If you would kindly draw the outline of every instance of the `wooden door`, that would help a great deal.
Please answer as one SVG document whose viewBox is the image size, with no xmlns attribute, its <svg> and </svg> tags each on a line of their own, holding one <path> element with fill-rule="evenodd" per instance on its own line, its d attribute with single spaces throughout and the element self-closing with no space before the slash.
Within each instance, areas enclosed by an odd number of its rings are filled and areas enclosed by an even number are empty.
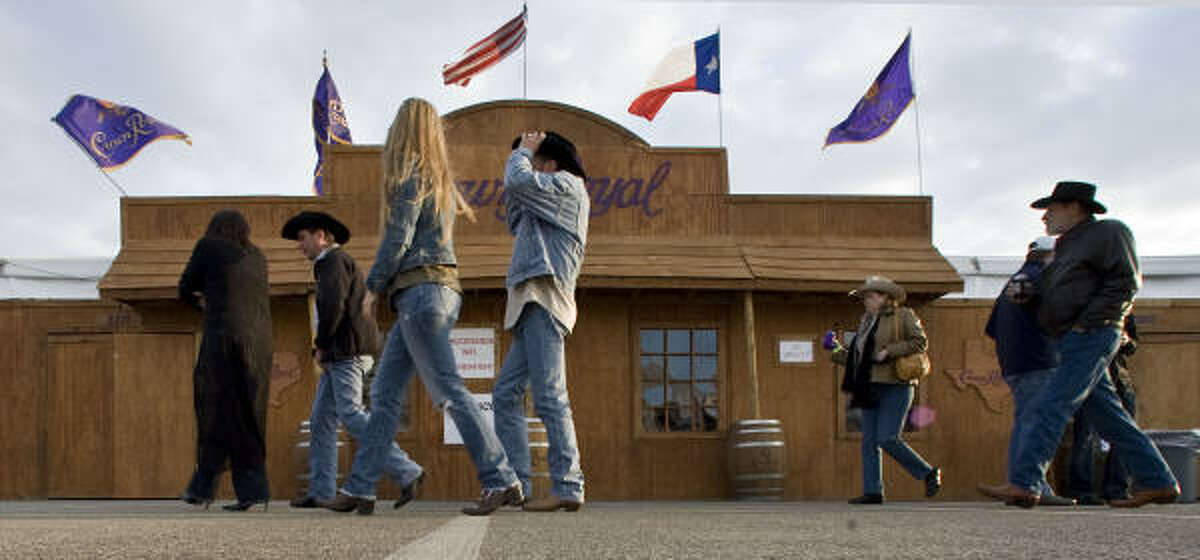
<svg viewBox="0 0 1200 560">
<path fill-rule="evenodd" d="M 186 486 L 195 463 L 195 424 L 192 375 L 196 351 L 196 336 L 192 332 L 115 334 L 115 366 L 113 389 L 112 431 L 114 472 L 112 497 L 120 498 L 156 498 L 177 496 Z"/>
<path fill-rule="evenodd" d="M 110 334 L 80 335 L 52 335 L 48 337 L 48 379 L 46 417 L 46 448 L 47 496 L 54 498 L 87 498 L 111 496 L 113 487 L 112 438 L 111 428 L 113 415 L 112 404 L 113 342 Z"/>
</svg>

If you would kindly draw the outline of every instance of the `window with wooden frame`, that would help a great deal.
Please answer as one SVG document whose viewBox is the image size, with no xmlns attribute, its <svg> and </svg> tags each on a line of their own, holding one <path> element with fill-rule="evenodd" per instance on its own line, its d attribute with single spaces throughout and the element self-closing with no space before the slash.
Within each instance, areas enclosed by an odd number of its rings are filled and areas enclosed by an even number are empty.
<svg viewBox="0 0 1200 560">
<path fill-rule="evenodd" d="M 715 433 L 720 431 L 720 377 L 719 332 L 717 328 L 639 328 L 639 346 L 640 414 L 642 431 L 646 433 Z"/>
</svg>

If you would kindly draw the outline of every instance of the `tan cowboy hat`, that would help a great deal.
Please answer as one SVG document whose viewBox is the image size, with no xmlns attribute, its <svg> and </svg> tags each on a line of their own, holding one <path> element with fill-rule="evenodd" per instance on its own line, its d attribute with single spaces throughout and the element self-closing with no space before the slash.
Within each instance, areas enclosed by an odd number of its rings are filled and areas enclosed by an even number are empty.
<svg viewBox="0 0 1200 560">
<path fill-rule="evenodd" d="M 849 296 L 856 299 L 860 299 L 863 292 L 872 291 L 884 294 L 889 295 L 894 299 L 897 304 L 903 303 L 906 298 L 906 291 L 890 279 L 880 275 L 873 275 L 866 278 L 861 286 L 849 292 Z"/>
</svg>

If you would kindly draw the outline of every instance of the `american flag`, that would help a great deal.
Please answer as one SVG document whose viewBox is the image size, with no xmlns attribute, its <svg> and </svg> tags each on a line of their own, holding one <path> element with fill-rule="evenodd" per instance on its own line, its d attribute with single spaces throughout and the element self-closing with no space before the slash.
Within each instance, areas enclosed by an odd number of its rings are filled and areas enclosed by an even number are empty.
<svg viewBox="0 0 1200 560">
<path fill-rule="evenodd" d="M 472 77 L 499 62 L 522 45 L 526 36 L 527 8 L 523 8 L 522 12 L 490 35 L 471 46 L 460 59 L 443 67 L 444 84 L 466 86 Z"/>
</svg>

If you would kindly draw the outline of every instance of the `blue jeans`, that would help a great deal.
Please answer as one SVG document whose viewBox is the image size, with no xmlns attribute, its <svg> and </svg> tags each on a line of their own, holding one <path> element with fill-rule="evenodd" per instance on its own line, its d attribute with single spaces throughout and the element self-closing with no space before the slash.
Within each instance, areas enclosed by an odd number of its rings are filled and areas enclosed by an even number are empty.
<svg viewBox="0 0 1200 560">
<path fill-rule="evenodd" d="M 502 488 L 513 485 L 517 480 L 494 433 L 487 430 L 475 400 L 471 397 L 458 373 L 453 351 L 449 341 L 450 332 L 457 320 L 462 301 L 460 294 L 442 284 L 426 283 L 412 286 L 393 295 L 392 306 L 398 316 L 388 335 L 372 387 L 372 410 L 364 438 L 356 454 L 353 469 L 342 489 L 343 493 L 362 498 L 374 498 L 375 487 L 396 434 L 405 393 L 414 373 L 419 375 L 435 405 L 450 414 L 463 438 L 464 444 L 474 463 L 482 486 L 486 489 Z"/>
<path fill-rule="evenodd" d="M 337 422 L 341 422 L 356 441 L 362 442 L 370 417 L 362 405 L 362 385 L 364 377 L 374 364 L 374 360 L 369 354 L 352 358 L 324 363 L 324 374 L 320 377 L 310 416 L 311 434 L 309 453 L 310 480 L 307 495 L 320 500 L 330 500 L 335 496 L 337 463 Z M 410 459 L 404 451 L 393 443 L 385 459 L 384 471 L 399 484 L 406 485 L 417 478 L 422 472 L 421 467 Z"/>
<path fill-rule="evenodd" d="M 1042 480 L 1057 448 L 1068 420 L 1077 409 L 1082 411 L 1087 421 L 1099 435 L 1110 442 L 1124 465 L 1129 469 L 1140 487 L 1150 489 L 1172 487 L 1177 481 L 1151 441 L 1140 429 L 1123 407 L 1107 374 L 1107 368 L 1119 344 L 1120 330 L 1116 328 L 1102 328 L 1081 332 L 1070 331 L 1056 343 L 1061 362 L 1051 379 L 1034 404 L 1034 417 L 1026 428 L 1010 482 L 1019 487 L 1034 491 L 1038 480 Z"/>
<path fill-rule="evenodd" d="M 934 469 L 901 438 L 901 431 L 914 396 L 914 386 L 907 384 L 871 383 L 871 391 L 877 402 L 876 408 L 862 408 L 862 454 L 864 494 L 883 494 L 881 451 L 885 451 L 897 461 L 910 475 L 919 480 L 923 479 Z"/>
<path fill-rule="evenodd" d="M 1003 379 L 1009 386 L 1014 401 L 1013 424 L 1010 436 L 1007 459 L 1007 477 L 1012 480 L 1015 463 L 1023 433 L 1023 429 L 1033 418 L 1033 409 L 1032 404 L 1050 379 L 1054 372 L 1054 368 L 1049 368 L 1013 374 L 1004 374 Z M 1042 496 L 1053 495 L 1054 491 L 1044 476 L 1036 484 L 1035 492 Z"/>
<path fill-rule="evenodd" d="M 493 403 L 496 430 L 527 496 L 532 494 L 531 481 L 531 463 L 524 403 L 526 384 L 530 387 L 536 412 L 546 428 L 548 444 L 548 462 L 553 494 L 564 499 L 580 502 L 584 501 L 584 481 L 566 382 L 564 342 L 565 330 L 540 304 L 526 304 L 513 330 L 513 342 L 494 386 Z"/>
<path fill-rule="evenodd" d="M 1099 439 L 1082 412 L 1077 412 L 1074 418 L 1073 436 L 1069 464 L 1069 479 L 1067 495 L 1074 497 L 1090 496 L 1095 498 L 1097 494 L 1094 482 L 1094 454 L 1099 443 Z M 1108 500 L 1125 498 L 1129 492 L 1129 474 L 1114 451 L 1110 449 L 1105 456 L 1103 478 L 1099 494 L 1101 498 Z M 1133 390 L 1117 391 L 1118 397 L 1131 418 L 1136 418 L 1136 398 Z"/>
</svg>

